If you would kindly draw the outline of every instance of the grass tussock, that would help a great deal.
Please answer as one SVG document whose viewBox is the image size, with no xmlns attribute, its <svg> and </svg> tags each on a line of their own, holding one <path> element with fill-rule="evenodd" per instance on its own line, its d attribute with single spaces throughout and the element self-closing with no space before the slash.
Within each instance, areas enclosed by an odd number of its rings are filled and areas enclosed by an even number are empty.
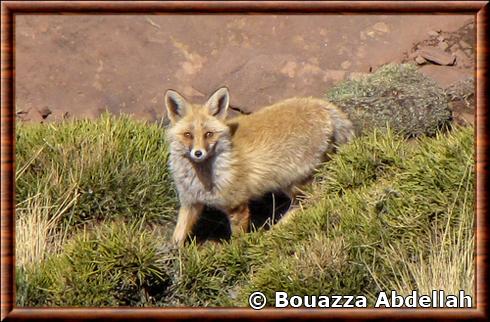
<svg viewBox="0 0 490 322">
<path fill-rule="evenodd" d="M 473 107 L 474 109 L 475 103 L 475 78 L 472 76 L 465 79 L 459 81 L 450 85 L 445 91 L 447 96 L 450 101 L 459 101 L 464 102 L 465 106 L 469 108 Z"/>
<path fill-rule="evenodd" d="M 399 65 L 390 64 L 380 68 L 374 73 L 361 78 L 344 82 L 328 90 L 326 98 L 340 107 L 349 115 L 358 133 L 369 132 L 376 128 L 381 129 L 389 126 L 394 131 L 408 137 L 415 137 L 421 135 L 434 135 L 437 131 L 450 125 L 451 117 L 451 111 L 448 104 L 448 98 L 443 89 L 439 88 L 435 82 L 417 71 L 417 67 L 409 64 Z"/>
<path fill-rule="evenodd" d="M 343 147 L 316 174 L 314 185 L 297 209 L 271 230 L 262 229 L 219 243 L 190 244 L 179 250 L 170 248 L 168 234 L 172 228 L 166 223 L 175 212 L 176 202 L 166 166 L 167 154 L 162 129 L 122 118 L 105 117 L 92 123 L 80 121 L 49 126 L 22 126 L 18 128 L 17 226 L 17 275 L 17 304 L 21 306 L 175 306 L 247 306 L 248 295 L 257 290 L 264 292 L 272 306 L 275 291 L 285 291 L 297 295 L 367 295 L 371 301 L 378 291 L 395 289 L 402 294 L 415 289 L 424 292 L 434 289 L 443 289 L 447 292 L 462 289 L 470 295 L 474 290 L 474 141 L 473 128 L 456 128 L 451 131 L 409 141 L 394 130 L 375 130 Z"/>
<path fill-rule="evenodd" d="M 94 230 L 82 230 L 75 237 L 65 244 L 62 253 L 51 257 L 37 266 L 25 266 L 17 270 L 17 278 L 18 288 L 23 291 L 19 293 L 17 301 L 25 305 L 34 306 L 40 305 L 47 306 L 134 306 L 151 305 L 163 300 L 172 304 L 172 294 L 169 288 L 173 283 L 175 268 L 172 267 L 176 262 L 173 254 L 163 247 L 156 232 L 145 228 L 142 221 L 136 221 L 130 224 L 120 221 L 99 225 Z"/>
<path fill-rule="evenodd" d="M 37 264 L 44 259 L 51 253 L 55 253 L 60 250 L 66 239 L 67 229 L 59 229 L 61 219 L 66 212 L 76 202 L 78 195 L 75 191 L 68 190 L 59 203 L 55 204 L 52 203 L 49 195 L 44 195 L 40 192 L 23 202 L 18 204 L 16 210 L 18 219 L 16 221 L 16 235 L 18 236 L 16 242 L 16 263 L 21 266 Z"/>
<path fill-rule="evenodd" d="M 77 197 L 74 203 L 65 211 L 59 221 L 63 224 L 71 226 L 102 219 L 125 217 L 131 219 L 145 217 L 149 220 L 162 222 L 172 220 L 176 201 L 175 195 L 167 168 L 168 151 L 165 142 L 163 129 L 157 126 L 133 121 L 128 117 L 116 118 L 106 115 L 96 122 L 80 120 L 58 124 L 40 125 L 18 125 L 16 133 L 16 161 L 17 165 L 16 188 L 16 196 L 18 205 L 41 193 L 55 209 L 64 203 L 66 191 L 72 191 Z M 27 212 L 38 211 L 31 202 L 28 208 L 18 214 L 19 220 Z M 50 218 L 56 216 L 56 211 L 46 211 Z"/>
</svg>

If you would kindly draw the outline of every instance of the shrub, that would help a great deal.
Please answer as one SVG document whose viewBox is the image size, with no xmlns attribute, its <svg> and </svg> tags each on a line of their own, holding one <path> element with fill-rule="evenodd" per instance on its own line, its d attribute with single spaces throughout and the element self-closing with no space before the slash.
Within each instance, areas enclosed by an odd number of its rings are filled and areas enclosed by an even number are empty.
<svg viewBox="0 0 490 322">
<path fill-rule="evenodd" d="M 145 229 L 143 221 L 136 221 L 131 224 L 116 222 L 100 224 L 92 231 L 82 230 L 64 246 L 62 254 L 54 255 L 37 265 L 17 268 L 17 301 L 21 304 L 32 306 L 144 306 L 162 302 L 173 303 L 173 294 L 172 289 L 177 271 L 175 255 L 171 250 L 163 247 L 156 232 Z"/>
<path fill-rule="evenodd" d="M 72 191 L 77 197 L 75 203 L 64 212 L 61 222 L 67 225 L 74 225 L 96 220 L 124 217 L 128 219 L 143 218 L 159 222 L 173 220 L 176 203 L 175 194 L 167 168 L 168 153 L 163 129 L 158 126 L 135 121 L 126 116 L 120 117 L 113 117 L 106 114 L 96 121 L 82 120 L 44 125 L 18 124 L 16 131 L 16 162 L 17 166 L 16 185 L 16 196 L 18 204 L 40 193 L 54 205 L 60 205 L 66 197 L 66 191 Z M 35 210 L 27 209 L 21 214 Z M 49 216 L 55 215 L 50 211 Z"/>
<path fill-rule="evenodd" d="M 337 105 L 347 113 L 352 121 L 358 133 L 369 132 L 375 128 L 380 129 L 389 126 L 397 133 L 410 137 L 418 136 L 423 134 L 434 135 L 438 130 L 449 126 L 452 117 L 446 94 L 435 82 L 418 72 L 416 66 L 407 64 L 403 65 L 394 65 L 390 64 L 380 68 L 374 73 L 357 79 L 344 82 L 328 90 L 326 98 Z"/>
</svg>

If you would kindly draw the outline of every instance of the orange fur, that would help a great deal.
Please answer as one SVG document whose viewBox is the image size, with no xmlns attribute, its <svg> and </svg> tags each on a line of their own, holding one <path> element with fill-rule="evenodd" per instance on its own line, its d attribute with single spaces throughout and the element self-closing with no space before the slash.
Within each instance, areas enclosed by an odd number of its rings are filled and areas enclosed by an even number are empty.
<svg viewBox="0 0 490 322">
<path fill-rule="evenodd" d="M 319 164 L 324 161 L 326 152 L 331 152 L 339 144 L 347 142 L 353 135 L 352 125 L 345 115 L 333 105 L 323 100 L 312 98 L 291 98 L 264 108 L 257 112 L 249 115 L 243 115 L 224 121 L 229 104 L 229 96 L 227 88 L 221 88 L 212 95 L 203 106 L 189 103 L 177 92 L 169 90 L 166 95 L 167 110 L 171 123 L 168 133 L 171 153 L 170 166 L 179 195 L 182 209 L 198 209 L 200 205 L 209 205 L 223 210 L 229 215 L 233 233 L 248 229 L 249 215 L 247 204 L 250 199 L 258 197 L 270 191 L 284 190 L 287 194 L 292 194 L 295 187 L 308 179 Z M 199 211 L 183 211 L 184 216 L 179 214 L 177 227 L 174 233 L 174 241 L 178 244 L 182 244 L 190 232 L 189 223 L 193 223 L 199 215 Z M 199 158 L 193 153 L 203 151 Z"/>
</svg>

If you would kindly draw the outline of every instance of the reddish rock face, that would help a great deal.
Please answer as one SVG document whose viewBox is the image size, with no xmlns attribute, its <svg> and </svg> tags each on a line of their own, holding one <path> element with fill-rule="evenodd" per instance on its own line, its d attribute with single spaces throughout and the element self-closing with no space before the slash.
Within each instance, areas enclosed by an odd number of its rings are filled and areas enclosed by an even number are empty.
<svg viewBox="0 0 490 322">
<path fill-rule="evenodd" d="M 441 31 L 453 33 L 475 17 L 459 15 L 351 15 L 347 16 L 321 15 L 258 15 L 254 16 L 238 15 L 66 15 L 19 15 L 16 19 L 16 106 L 19 118 L 38 122 L 71 117 L 96 117 L 105 111 L 130 113 L 141 119 L 160 120 L 164 116 L 163 97 L 166 89 L 173 88 L 195 101 L 204 101 L 207 95 L 220 86 L 226 85 L 230 88 L 232 105 L 249 112 L 268 104 L 292 96 L 323 96 L 329 86 L 362 73 L 367 73 L 386 63 L 401 61 L 405 52 L 409 52 L 414 44 L 429 37 L 441 37 Z M 455 45 L 456 67 L 469 54 L 464 51 L 474 49 L 474 39 L 464 39 L 462 43 L 448 43 L 450 49 Z M 52 113 L 39 112 L 46 106 Z"/>
<path fill-rule="evenodd" d="M 453 65 L 456 59 L 456 56 L 446 52 L 443 49 L 434 47 L 422 47 L 418 52 L 418 56 L 419 56 L 438 65 Z"/>
</svg>

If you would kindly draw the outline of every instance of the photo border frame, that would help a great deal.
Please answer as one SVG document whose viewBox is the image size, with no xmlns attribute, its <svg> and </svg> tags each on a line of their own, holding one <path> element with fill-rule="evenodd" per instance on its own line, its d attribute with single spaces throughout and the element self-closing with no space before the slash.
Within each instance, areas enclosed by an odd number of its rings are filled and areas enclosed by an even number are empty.
<svg viewBox="0 0 490 322">
<path fill-rule="evenodd" d="M 269 319 L 310 319 L 333 318 L 347 320 L 396 318 L 404 319 L 489 320 L 488 296 L 488 251 L 487 180 L 489 170 L 488 155 L 488 115 L 487 111 L 488 65 L 488 1 L 275 1 L 150 1 L 138 2 L 116 1 L 58 1 L 48 2 L 20 1 L 3 1 L 1 5 L 1 185 L 1 320 L 50 319 L 126 319 L 140 320 L 161 319 L 219 319 L 228 318 Z M 288 308 L 284 309 L 268 308 L 258 311 L 248 308 L 196 308 L 187 307 L 147 308 L 113 307 L 108 308 L 78 307 L 43 308 L 15 307 L 15 233 L 14 228 L 15 204 L 14 200 L 15 186 L 15 87 L 15 18 L 17 14 L 204 14 L 235 14 L 239 15 L 258 14 L 337 14 L 474 14 L 476 24 L 476 62 L 475 66 L 476 88 L 475 128 L 476 188 L 476 308 L 468 309 L 389 309 L 385 308 L 349 309 L 304 309 Z"/>
</svg>

